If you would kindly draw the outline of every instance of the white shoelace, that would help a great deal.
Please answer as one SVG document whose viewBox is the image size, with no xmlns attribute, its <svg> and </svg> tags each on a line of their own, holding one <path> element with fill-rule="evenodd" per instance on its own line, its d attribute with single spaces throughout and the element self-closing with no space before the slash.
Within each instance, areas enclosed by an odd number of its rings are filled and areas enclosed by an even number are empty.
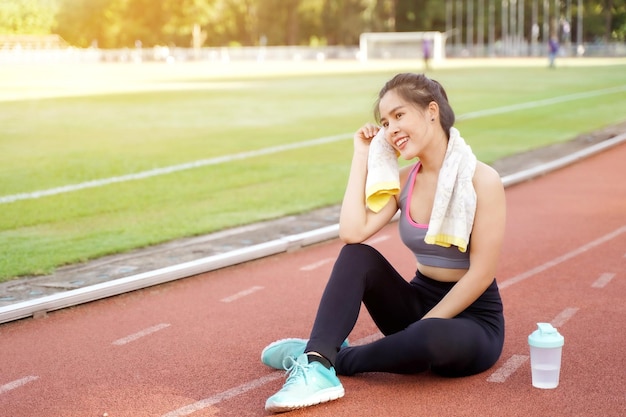
<svg viewBox="0 0 626 417">
<path fill-rule="evenodd" d="M 302 363 L 296 358 L 292 356 L 288 356 L 283 359 L 283 365 L 288 375 L 285 386 L 289 384 L 295 383 L 301 374 L 304 379 L 306 385 L 308 382 L 307 375 L 307 371 L 310 366 L 308 363 Z"/>
</svg>

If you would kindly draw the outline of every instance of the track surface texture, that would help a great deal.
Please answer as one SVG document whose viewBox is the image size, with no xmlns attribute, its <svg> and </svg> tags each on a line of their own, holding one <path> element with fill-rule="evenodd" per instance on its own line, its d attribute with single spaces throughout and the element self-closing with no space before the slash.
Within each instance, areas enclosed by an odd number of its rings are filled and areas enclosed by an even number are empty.
<svg viewBox="0 0 626 417">
<path fill-rule="evenodd" d="M 48 314 L 44 317 L 11 322 L 0 326 L 0 415 L 10 417 L 93 417 L 265 416 L 264 400 L 282 386 L 284 373 L 269 369 L 259 362 L 260 351 L 269 343 L 283 337 L 306 337 L 312 324 L 318 302 L 341 242 L 333 240 L 321 244 Z M 407 376 L 374 373 L 341 378 L 347 393 L 343 399 L 287 414 L 291 416 L 618 416 L 626 415 L 626 368 L 624 320 L 626 308 L 626 144 L 622 144 L 570 166 L 507 189 L 508 220 L 505 244 L 497 277 L 505 306 L 507 333 L 503 354 L 496 366 L 481 374 L 460 379 L 445 379 L 429 373 Z M 552 322 L 565 338 L 560 385 L 551 391 L 532 388 L 527 336 L 536 328 L 536 322 Z M 409 280 L 414 275 L 414 260 L 398 239 L 395 222 L 368 241 L 390 259 Z M 364 309 L 350 338 L 355 345 L 380 337 L 375 326 Z"/>
</svg>

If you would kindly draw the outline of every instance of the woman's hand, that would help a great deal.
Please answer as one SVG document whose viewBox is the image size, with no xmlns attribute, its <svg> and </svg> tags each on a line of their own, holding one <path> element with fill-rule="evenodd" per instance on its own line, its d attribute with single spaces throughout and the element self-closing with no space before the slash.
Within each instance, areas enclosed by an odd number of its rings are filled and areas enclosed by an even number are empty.
<svg viewBox="0 0 626 417">
<path fill-rule="evenodd" d="M 354 136 L 354 149 L 355 153 L 361 153 L 368 156 L 370 143 L 380 129 L 380 127 L 371 123 L 367 123 L 357 130 Z"/>
<path fill-rule="evenodd" d="M 357 130 L 354 136 L 354 152 L 348 182 L 341 209 L 339 225 L 339 236 L 346 243 L 361 243 L 373 235 L 389 222 L 397 210 L 397 201 L 392 198 L 384 208 L 376 213 L 367 209 L 365 199 L 365 190 L 369 149 L 372 140 L 380 130 L 380 127 L 373 124 L 367 123 Z"/>
</svg>

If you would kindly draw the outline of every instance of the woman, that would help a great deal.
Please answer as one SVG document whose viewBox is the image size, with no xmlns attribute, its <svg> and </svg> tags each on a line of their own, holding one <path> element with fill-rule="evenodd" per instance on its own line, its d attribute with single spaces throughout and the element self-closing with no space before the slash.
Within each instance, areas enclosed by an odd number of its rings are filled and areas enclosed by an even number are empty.
<svg viewBox="0 0 626 417">
<path fill-rule="evenodd" d="M 355 134 L 353 159 L 340 216 L 340 238 L 346 243 L 336 262 L 322 298 L 309 339 L 285 339 L 272 343 L 263 350 L 261 361 L 274 368 L 288 370 L 289 375 L 283 388 L 266 401 L 266 410 L 274 412 L 282 412 L 340 398 L 345 394 L 337 375 L 352 375 L 363 372 L 417 373 L 428 370 L 443 376 L 458 377 L 483 372 L 494 364 L 501 354 L 504 338 L 504 320 L 499 292 L 494 278 L 505 230 L 505 199 L 503 186 L 498 173 L 486 164 L 476 161 L 471 151 L 462 158 L 466 164 L 473 157 L 472 172 L 463 192 L 474 197 L 466 245 L 427 244 L 425 236 L 434 217 L 433 206 L 443 196 L 435 194 L 439 184 L 450 178 L 439 175 L 448 161 L 452 142 L 465 144 L 453 127 L 454 115 L 442 85 L 421 74 L 398 74 L 381 89 L 376 105 L 376 116 L 384 131 L 384 138 L 400 157 L 418 162 L 399 171 L 400 193 L 394 196 L 377 212 L 367 209 L 365 193 L 370 145 L 380 128 L 372 124 L 363 125 Z M 388 224 L 399 208 L 402 212 L 398 223 L 402 240 L 417 258 L 417 270 L 414 278 L 408 283 L 378 251 L 362 243 Z M 356 322 L 362 302 L 385 337 L 363 346 L 348 346 L 346 339 Z"/>
</svg>

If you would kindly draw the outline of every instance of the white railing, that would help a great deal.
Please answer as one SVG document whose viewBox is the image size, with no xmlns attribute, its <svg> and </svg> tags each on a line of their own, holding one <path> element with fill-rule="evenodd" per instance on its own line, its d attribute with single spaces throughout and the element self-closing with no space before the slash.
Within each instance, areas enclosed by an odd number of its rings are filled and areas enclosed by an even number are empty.
<svg viewBox="0 0 626 417">
<path fill-rule="evenodd" d="M 359 60 L 360 52 L 358 46 L 339 46 L 317 47 L 292 46 L 252 47 L 210 47 L 195 49 L 191 48 L 167 47 L 111 49 L 87 48 L 77 48 L 65 46 L 35 48 L 32 43 L 25 47 L 20 44 L 0 44 L 0 64 L 15 63 L 58 63 L 81 62 L 140 62 L 229 61 L 298 60 L 303 61 L 340 59 L 345 60 Z M 546 56 L 545 45 L 520 43 L 519 48 L 514 51 L 505 49 L 503 44 L 498 44 L 496 49 L 490 49 L 485 46 L 481 49 L 475 48 L 471 50 L 461 45 L 446 45 L 446 58 L 469 57 Z M 591 43 L 583 45 L 585 57 L 626 57 L 626 43 L 616 43 L 600 44 Z M 562 46 L 561 53 L 566 56 L 580 56 L 576 48 Z M 417 59 L 421 59 L 418 51 L 412 54 Z"/>
</svg>

